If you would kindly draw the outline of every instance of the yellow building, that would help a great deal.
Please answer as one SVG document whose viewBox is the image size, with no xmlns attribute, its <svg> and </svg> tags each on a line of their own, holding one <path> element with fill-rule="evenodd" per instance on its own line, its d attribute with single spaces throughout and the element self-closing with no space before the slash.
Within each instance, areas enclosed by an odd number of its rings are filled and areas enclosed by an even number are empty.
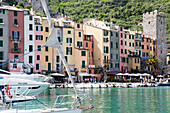
<svg viewBox="0 0 170 113">
<path fill-rule="evenodd" d="M 53 67 L 52 69 L 53 63 L 53 48 L 51 47 L 46 47 L 42 48 L 42 56 L 41 54 L 42 58 L 41 62 L 42 64 L 42 72 L 47 72 L 47 73 L 52 71 Z M 43 29 L 42 34 L 43 36 L 42 45 L 45 45 L 46 43 L 46 41 L 49 35 L 50 31 L 49 22 L 48 24 L 47 18 L 43 17 L 42 19 L 42 23 Z"/>
</svg>

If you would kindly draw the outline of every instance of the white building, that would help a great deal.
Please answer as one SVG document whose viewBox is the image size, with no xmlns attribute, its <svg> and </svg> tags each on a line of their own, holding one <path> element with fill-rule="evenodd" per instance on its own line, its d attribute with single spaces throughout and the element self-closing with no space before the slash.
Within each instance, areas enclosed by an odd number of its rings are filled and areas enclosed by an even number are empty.
<svg viewBox="0 0 170 113">
<path fill-rule="evenodd" d="M 33 73 L 34 71 L 34 52 L 33 52 L 30 51 L 33 51 L 35 47 L 34 46 L 34 19 L 32 14 L 29 14 L 31 13 L 27 10 L 25 11 L 24 12 L 24 54 L 29 53 L 27 52 L 31 52 L 31 53 L 28 54 L 24 56 L 24 66 L 25 70 L 23 70 L 27 73 Z"/>
</svg>

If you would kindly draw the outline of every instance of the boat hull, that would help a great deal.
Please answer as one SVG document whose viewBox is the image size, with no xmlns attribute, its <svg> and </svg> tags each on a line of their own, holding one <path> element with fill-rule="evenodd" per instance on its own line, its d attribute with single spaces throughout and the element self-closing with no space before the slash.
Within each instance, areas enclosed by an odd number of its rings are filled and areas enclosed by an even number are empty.
<svg viewBox="0 0 170 113">
<path fill-rule="evenodd" d="M 48 109 L 42 110 L 38 109 L 34 110 L 19 110 L 15 109 L 7 110 L 0 110 L 0 113 L 81 113 L 82 110 L 80 109 L 68 109 L 62 108 L 64 109 Z"/>
<path fill-rule="evenodd" d="M 158 86 L 170 86 L 170 83 L 159 83 Z"/>
</svg>

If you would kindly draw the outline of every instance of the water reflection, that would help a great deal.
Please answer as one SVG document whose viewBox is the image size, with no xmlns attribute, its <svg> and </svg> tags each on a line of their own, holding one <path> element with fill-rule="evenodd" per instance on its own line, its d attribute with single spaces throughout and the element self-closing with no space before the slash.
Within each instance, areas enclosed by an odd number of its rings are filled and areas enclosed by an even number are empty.
<svg viewBox="0 0 170 113">
<path fill-rule="evenodd" d="M 136 112 L 143 113 L 170 113 L 170 87 L 156 87 L 154 88 L 123 88 L 119 88 L 91 89 L 78 89 L 78 92 L 84 94 L 82 93 L 86 93 L 92 95 L 93 99 L 93 101 L 87 101 L 87 103 L 92 103 L 95 107 L 94 109 L 83 111 L 83 113 L 132 113 L 138 113 Z M 52 106 L 55 100 L 57 95 L 61 95 L 66 94 L 64 95 L 70 94 L 74 94 L 74 93 L 73 89 L 49 89 L 39 95 L 40 101 L 50 106 Z M 29 101 L 31 102 L 27 102 L 27 105 L 34 105 L 34 108 L 42 108 L 45 106 L 36 107 L 38 106 L 37 102 Z M 31 108 L 33 107 L 27 107 L 27 109 Z"/>
</svg>

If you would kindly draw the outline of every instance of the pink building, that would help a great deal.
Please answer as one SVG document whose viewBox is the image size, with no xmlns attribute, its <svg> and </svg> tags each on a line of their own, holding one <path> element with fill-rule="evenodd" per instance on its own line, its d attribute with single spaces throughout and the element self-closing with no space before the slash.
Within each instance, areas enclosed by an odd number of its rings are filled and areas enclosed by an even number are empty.
<svg viewBox="0 0 170 113">
<path fill-rule="evenodd" d="M 92 73 L 94 74 L 94 52 L 93 39 L 93 35 L 89 35 L 85 34 L 83 40 L 83 47 L 84 49 L 88 49 L 89 51 L 89 66 L 88 69 L 89 67 L 88 71 L 89 69 L 89 74 Z"/>
<path fill-rule="evenodd" d="M 125 70 L 125 66 L 123 60 L 124 58 L 125 60 L 125 50 L 124 52 L 125 48 L 125 44 L 124 46 L 125 42 L 124 44 L 124 38 L 125 34 L 124 29 L 123 27 L 119 27 L 119 46 L 118 44 L 119 48 L 119 71 L 123 72 Z"/>
<path fill-rule="evenodd" d="M 43 38 L 46 38 L 42 36 L 44 35 L 42 35 L 43 28 L 41 24 L 41 17 L 36 17 L 34 18 L 35 22 L 34 20 L 35 25 L 34 28 L 35 26 L 34 30 L 35 28 L 34 34 L 35 34 L 34 38 L 35 37 L 34 41 L 35 45 L 35 48 L 33 49 L 37 49 L 41 47 L 42 47 L 42 42 Z M 41 55 L 42 57 L 42 52 L 40 48 L 39 50 L 35 51 L 35 58 L 34 56 L 35 60 L 34 58 L 35 64 L 34 63 L 35 70 L 34 68 L 35 71 L 33 72 L 37 73 L 41 73 L 42 71 L 42 66 L 41 59 L 42 61 Z"/>
<path fill-rule="evenodd" d="M 9 14 L 8 13 L 9 25 L 9 60 L 16 58 L 19 56 L 24 54 L 24 12 L 23 10 L 14 8 L 15 9 L 10 8 L 12 9 L 8 10 Z M 22 72 L 24 71 L 23 67 L 24 69 L 24 57 L 22 57 L 20 58 L 10 62 L 8 65 L 9 65 L 9 71 L 16 72 Z"/>
</svg>

